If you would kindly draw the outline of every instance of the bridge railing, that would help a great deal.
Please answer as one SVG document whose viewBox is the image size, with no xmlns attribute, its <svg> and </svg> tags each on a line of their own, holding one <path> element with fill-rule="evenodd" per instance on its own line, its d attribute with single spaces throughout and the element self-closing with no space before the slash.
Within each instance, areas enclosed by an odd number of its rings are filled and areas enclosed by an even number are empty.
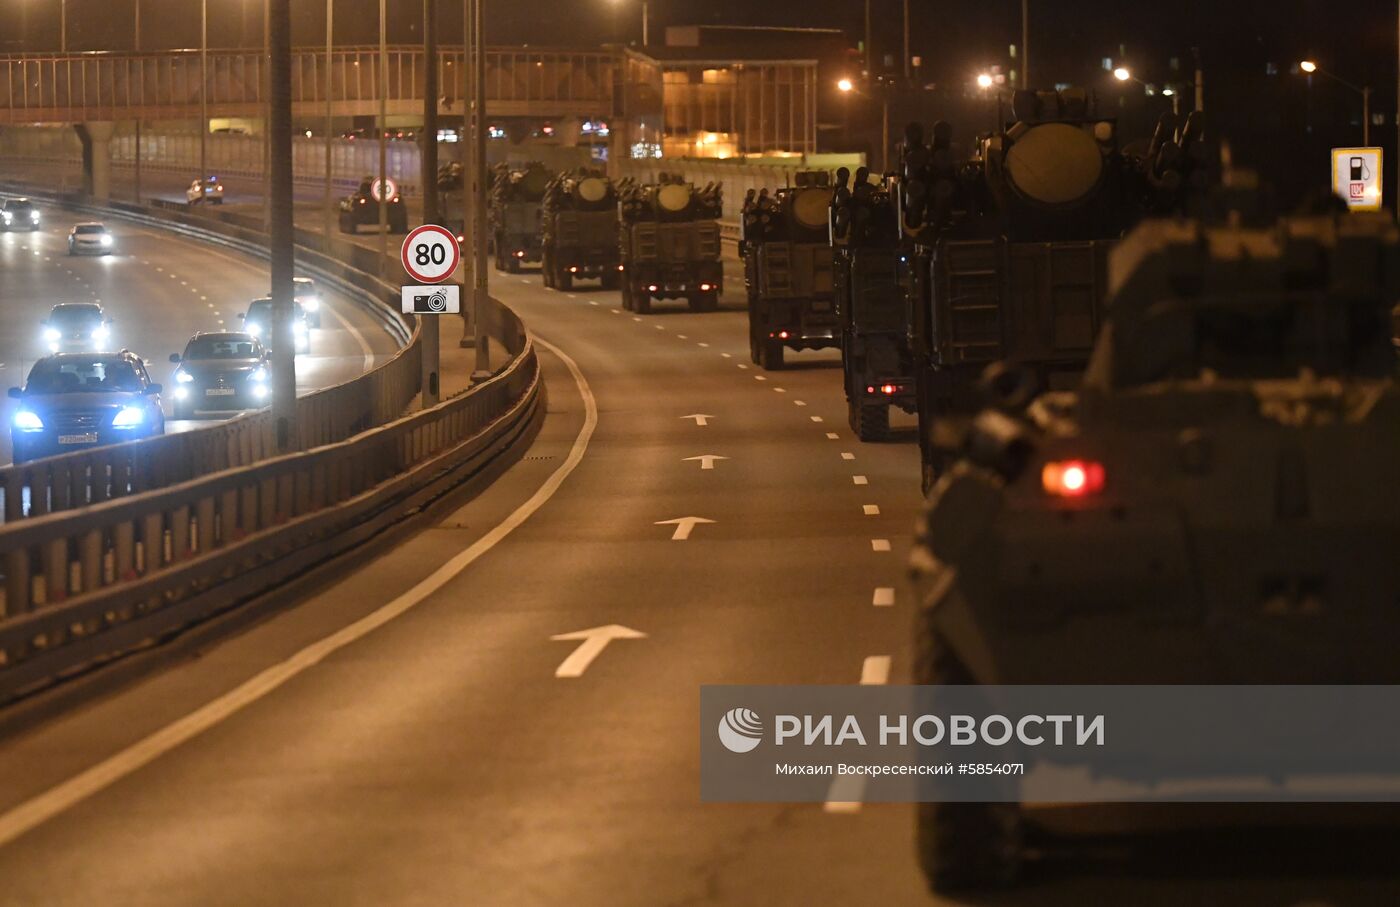
<svg viewBox="0 0 1400 907">
<path fill-rule="evenodd" d="M 213 116 L 262 116 L 268 65 L 261 52 L 249 50 L 212 50 L 207 53 L 201 79 L 201 54 L 193 49 L 144 53 L 96 52 L 49 56 L 0 56 L 0 123 L 65 122 L 199 117 L 203 100 Z M 607 116 L 613 114 L 613 94 L 622 60 L 620 51 L 488 47 L 486 62 L 486 97 L 495 115 L 570 113 Z M 342 47 L 334 50 L 328 61 L 324 50 L 295 49 L 292 60 L 292 101 L 302 116 L 322 111 L 328 96 L 336 116 L 375 113 L 383 79 L 387 80 L 386 103 L 396 112 L 421 109 L 425 59 L 420 46 L 393 46 L 382 59 L 377 47 Z M 462 49 L 444 48 L 437 59 L 442 111 L 462 113 Z"/>
</svg>

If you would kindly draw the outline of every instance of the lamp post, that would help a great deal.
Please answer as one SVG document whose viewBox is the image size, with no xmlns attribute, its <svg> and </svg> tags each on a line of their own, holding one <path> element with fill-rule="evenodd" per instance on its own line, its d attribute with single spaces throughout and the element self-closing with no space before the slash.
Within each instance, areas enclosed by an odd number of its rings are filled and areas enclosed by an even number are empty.
<svg viewBox="0 0 1400 907">
<path fill-rule="evenodd" d="M 60 31 L 60 52 L 66 55 L 67 49 L 67 37 L 66 18 L 67 0 L 61 0 Z"/>
<path fill-rule="evenodd" d="M 881 119 L 881 174 L 889 171 L 889 99 L 888 90 L 881 90 L 880 97 L 882 114 Z M 863 91 L 857 90 L 853 81 L 849 78 L 841 78 L 837 83 L 838 90 L 844 95 L 857 94 L 863 97 L 872 98 L 868 88 L 871 81 L 868 77 L 866 81 L 867 89 Z"/>
<path fill-rule="evenodd" d="M 333 119 L 333 77 L 332 73 L 333 55 L 334 0 L 326 0 L 325 59 L 325 137 L 323 204 L 325 221 L 324 234 L 328 241 L 334 232 L 336 219 L 333 207 L 332 195 L 333 146 L 332 141 Z"/>
<path fill-rule="evenodd" d="M 1369 147 L 1370 143 L 1369 135 L 1370 125 L 1370 98 L 1371 90 L 1370 86 L 1358 86 L 1338 76 L 1319 67 L 1314 60 L 1305 60 L 1299 63 L 1299 69 L 1307 75 L 1322 75 L 1362 95 L 1363 107 L 1363 145 Z"/>
<path fill-rule="evenodd" d="M 473 136 L 475 180 L 473 203 L 475 283 L 473 298 L 473 311 L 475 323 L 475 374 L 489 373 L 489 306 L 486 238 L 487 170 L 485 96 L 484 0 L 470 0 L 473 12 L 472 20 L 473 42 L 473 73 L 472 77 L 475 132 Z"/>
<path fill-rule="evenodd" d="M 142 198 L 142 173 L 141 118 L 139 110 L 134 122 L 134 194 L 136 203 L 140 205 Z M 134 23 L 133 50 L 139 54 L 141 48 L 141 0 L 134 0 Z M 140 68 L 140 79 L 139 102 L 144 107 L 144 63 L 138 59 L 137 64 Z"/>
<path fill-rule="evenodd" d="M 284 453 L 295 449 L 300 442 L 295 419 L 297 412 L 294 344 L 282 341 L 292 337 L 294 250 L 292 155 L 292 103 L 291 0 L 267 0 L 266 30 L 268 35 L 269 63 L 268 129 L 271 164 L 269 177 L 271 294 L 273 300 L 272 343 L 272 410 L 278 449 Z"/>
<path fill-rule="evenodd" d="M 976 83 L 981 91 L 984 104 L 988 103 L 988 91 L 994 86 L 994 78 L 988 73 L 981 73 L 976 78 Z M 997 122 L 1000 118 L 999 114 L 993 116 L 992 127 L 992 131 L 995 133 L 997 129 Z M 988 105 L 990 111 L 990 105 Z"/>
<path fill-rule="evenodd" d="M 379 127 L 378 166 L 379 174 L 378 205 L 380 238 L 379 251 L 379 272 L 383 273 L 384 261 L 388 253 L 388 206 L 389 196 L 387 179 L 387 95 L 388 91 L 387 50 L 387 0 L 379 0 L 379 57 L 378 61 Z"/>
<path fill-rule="evenodd" d="M 200 54 L 200 94 L 201 116 L 199 153 L 200 157 L 200 167 L 199 176 L 201 183 L 201 204 L 204 200 L 203 193 L 207 184 L 208 173 L 207 160 L 208 115 L 207 100 L 207 10 L 208 0 L 201 0 L 201 31 Z"/>
<path fill-rule="evenodd" d="M 424 99 L 420 181 L 423 197 L 423 224 L 435 224 L 439 222 L 436 187 L 438 150 L 437 124 L 438 106 L 438 61 L 436 0 L 423 0 L 424 76 Z M 422 406 L 426 409 L 436 404 L 439 399 L 440 322 L 438 317 L 430 315 L 420 319 L 421 369 L 420 381 Z"/>
</svg>

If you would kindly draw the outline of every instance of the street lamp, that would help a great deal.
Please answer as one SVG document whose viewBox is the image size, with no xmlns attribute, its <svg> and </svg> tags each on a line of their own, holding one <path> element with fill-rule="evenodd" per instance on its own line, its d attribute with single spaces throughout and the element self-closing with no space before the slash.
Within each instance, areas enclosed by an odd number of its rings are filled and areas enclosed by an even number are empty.
<svg viewBox="0 0 1400 907">
<path fill-rule="evenodd" d="M 849 78 L 842 78 L 837 83 L 837 89 L 843 93 L 849 93 L 853 90 L 854 86 L 852 82 Z"/>
<path fill-rule="evenodd" d="M 881 173 L 888 172 L 889 166 L 889 93 L 887 89 L 880 92 L 880 99 L 882 112 L 881 129 Z M 858 94 L 864 97 L 872 97 L 867 91 L 858 91 L 850 78 L 842 77 L 836 84 L 839 91 L 848 95 L 852 93 Z"/>
<path fill-rule="evenodd" d="M 649 0 L 642 0 L 641 4 L 642 18 L 642 45 L 644 49 L 649 43 Z M 613 0 L 614 6 L 619 5 L 626 0 Z"/>
<path fill-rule="evenodd" d="M 993 77 L 989 74 L 983 73 L 976 76 L 976 84 L 984 93 L 991 88 L 994 83 Z"/>
<path fill-rule="evenodd" d="M 1298 64 L 1301 71 L 1309 76 L 1316 75 L 1321 75 L 1334 81 L 1360 94 L 1363 102 L 1363 145 L 1369 147 L 1370 111 L 1370 98 L 1371 90 L 1370 86 L 1358 86 L 1322 68 L 1313 60 L 1303 60 Z"/>
</svg>

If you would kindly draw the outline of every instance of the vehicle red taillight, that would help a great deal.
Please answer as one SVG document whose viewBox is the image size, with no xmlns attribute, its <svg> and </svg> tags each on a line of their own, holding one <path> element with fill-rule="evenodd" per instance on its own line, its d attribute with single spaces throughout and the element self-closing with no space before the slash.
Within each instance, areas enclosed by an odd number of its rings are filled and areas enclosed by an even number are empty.
<svg viewBox="0 0 1400 907">
<path fill-rule="evenodd" d="M 648 285 L 648 292 L 658 292 L 658 286 L 656 285 Z"/>
<path fill-rule="evenodd" d="M 1042 469 L 1042 487 L 1047 494 L 1063 497 L 1081 497 L 1099 493 L 1103 489 L 1105 481 L 1105 471 L 1103 465 L 1097 462 L 1085 460 L 1053 461 L 1046 463 Z"/>
<path fill-rule="evenodd" d="M 706 283 L 701 283 L 699 287 L 700 291 L 707 291 L 712 288 L 710 284 Z"/>
<path fill-rule="evenodd" d="M 898 389 L 898 387 L 892 384 L 883 384 L 880 389 L 883 394 L 888 395 L 892 395 L 896 393 Z"/>
<path fill-rule="evenodd" d="M 518 258 L 523 258 L 526 253 L 522 250 L 517 250 L 513 255 Z"/>
<path fill-rule="evenodd" d="M 779 332 L 778 335 L 779 339 L 785 339 L 783 340 L 789 339 L 790 335 L 788 331 L 784 330 Z"/>
</svg>

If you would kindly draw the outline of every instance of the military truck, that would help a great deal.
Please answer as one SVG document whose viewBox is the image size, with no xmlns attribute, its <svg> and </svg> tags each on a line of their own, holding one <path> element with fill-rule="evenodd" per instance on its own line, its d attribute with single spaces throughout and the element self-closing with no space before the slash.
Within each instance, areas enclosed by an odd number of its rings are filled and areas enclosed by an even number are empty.
<svg viewBox="0 0 1400 907">
<path fill-rule="evenodd" d="M 662 173 L 654 184 L 626 181 L 619 186 L 619 243 L 622 267 L 623 308 L 643 314 L 650 312 L 653 299 L 685 299 L 693 312 L 716 311 L 723 281 L 719 222 L 722 204 L 722 185 L 714 182 L 698 189 L 679 175 Z"/>
<path fill-rule="evenodd" d="M 1165 114 L 1145 152 L 1139 156 L 1121 152 L 1116 119 L 1097 116 L 1090 97 L 1080 89 L 1055 92 L 1016 91 L 1013 102 L 1014 125 L 980 139 L 977 156 L 961 165 L 947 159 L 947 124 L 936 125 L 929 145 L 916 125 L 907 132 L 898 187 L 901 231 L 912 245 L 910 338 L 914 354 L 924 489 L 928 490 L 940 470 L 938 437 L 941 419 L 977 409 L 977 378 L 990 363 L 1018 362 L 1043 389 L 1073 387 L 1081 374 L 1101 322 L 1109 255 L 1118 237 L 1147 213 L 1168 211 L 1179 205 L 1196 170 L 1201 124 L 1199 113 L 1192 113 L 1178 133 L 1172 115 Z"/>
<path fill-rule="evenodd" d="M 375 192 L 377 178 L 366 175 L 361 180 L 355 192 L 341 199 L 338 206 L 338 226 L 341 233 L 359 233 L 362 226 L 379 226 L 380 201 Z M 408 228 L 406 206 L 401 196 L 396 192 L 384 202 L 387 209 L 387 233 L 406 233 Z"/>
<path fill-rule="evenodd" d="M 1146 220 L 1111 253 L 1105 320 L 1079 390 L 1035 396 L 1010 366 L 988 387 L 990 403 L 959 439 L 953 464 L 933 488 L 912 559 L 919 607 L 915 675 L 919 684 L 1394 684 L 1400 677 L 1392 643 L 1400 633 L 1400 495 L 1400 401 L 1390 323 L 1391 305 L 1400 295 L 1400 234 L 1388 215 L 1342 213 L 1250 226 L 1242 220 Z M 1020 859 L 1020 809 L 1013 803 L 924 804 L 918 815 L 919 853 L 934 891 L 977 887 L 1013 876 Z"/>
<path fill-rule="evenodd" d="M 616 190 L 612 182 L 601 170 L 582 168 L 558 174 L 545 188 L 542 203 L 542 274 L 545 287 L 570 290 L 575 279 L 598 279 L 605 290 L 615 290 L 619 284 L 618 214 Z"/>
<path fill-rule="evenodd" d="M 453 232 L 460 244 L 465 241 L 466 222 L 466 209 L 464 201 L 463 170 L 461 163 L 457 161 L 451 161 L 439 167 L 436 179 L 436 186 L 438 198 L 439 223 Z"/>
<path fill-rule="evenodd" d="M 914 364 L 908 338 L 909 332 L 907 249 L 903 248 L 894 198 L 888 181 L 872 182 L 867 167 L 858 168 L 853 177 L 845 167 L 839 169 L 828 220 L 834 259 L 834 293 L 841 336 L 843 378 L 850 428 L 863 441 L 882 441 L 890 435 L 890 407 L 913 413 L 915 405 Z"/>
<path fill-rule="evenodd" d="M 794 176 L 794 186 L 777 189 L 770 197 L 767 189 L 747 192 L 741 215 L 740 257 L 743 261 L 749 320 L 751 361 L 769 371 L 783 368 L 785 349 L 796 351 L 840 347 L 840 331 L 834 303 L 833 258 L 829 242 L 829 210 L 833 192 L 828 171 L 798 171 Z"/>
<path fill-rule="evenodd" d="M 551 176 L 541 162 L 530 162 L 521 167 L 515 167 L 503 162 L 494 167 L 489 202 L 488 221 L 497 270 L 519 273 L 522 263 L 539 262 L 541 258 L 540 214 L 543 195 Z"/>
</svg>

